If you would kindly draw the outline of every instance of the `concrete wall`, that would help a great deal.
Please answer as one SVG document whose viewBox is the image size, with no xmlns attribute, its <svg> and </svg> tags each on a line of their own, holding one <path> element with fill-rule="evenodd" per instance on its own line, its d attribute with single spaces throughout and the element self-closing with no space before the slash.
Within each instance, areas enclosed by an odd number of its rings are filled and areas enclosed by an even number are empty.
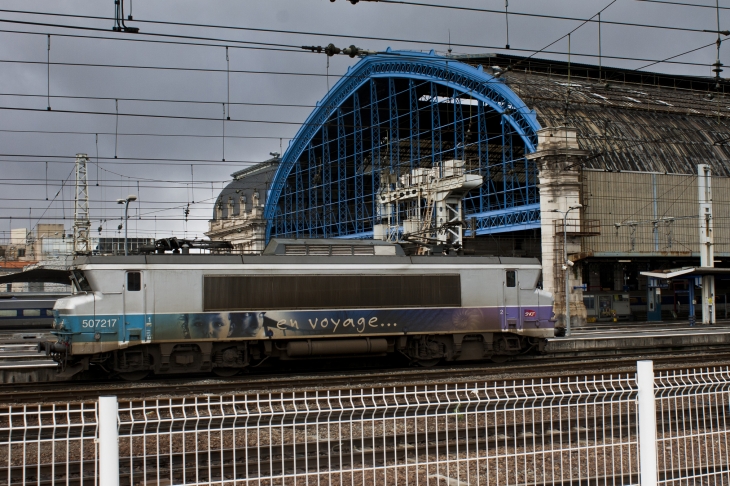
<svg viewBox="0 0 730 486">
<path fill-rule="evenodd" d="M 27 228 L 14 228 L 16 229 L 11 229 L 10 244 L 13 245 L 25 245 L 27 236 Z"/>
</svg>

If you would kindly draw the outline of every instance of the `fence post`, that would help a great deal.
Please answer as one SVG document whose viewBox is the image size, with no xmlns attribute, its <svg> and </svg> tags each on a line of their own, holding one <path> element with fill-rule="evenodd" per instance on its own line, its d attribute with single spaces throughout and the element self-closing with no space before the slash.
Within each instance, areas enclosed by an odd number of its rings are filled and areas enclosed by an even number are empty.
<svg viewBox="0 0 730 486">
<path fill-rule="evenodd" d="M 108 396 L 106 397 L 99 397 L 99 422 L 98 426 L 99 458 L 99 484 L 105 486 L 119 486 L 119 454 L 118 431 L 118 404 L 116 396 Z"/>
<path fill-rule="evenodd" d="M 654 378 L 653 361 L 637 361 L 638 408 L 640 465 L 640 486 L 657 486 L 657 480 L 656 418 L 656 408 L 654 388 Z"/>
</svg>

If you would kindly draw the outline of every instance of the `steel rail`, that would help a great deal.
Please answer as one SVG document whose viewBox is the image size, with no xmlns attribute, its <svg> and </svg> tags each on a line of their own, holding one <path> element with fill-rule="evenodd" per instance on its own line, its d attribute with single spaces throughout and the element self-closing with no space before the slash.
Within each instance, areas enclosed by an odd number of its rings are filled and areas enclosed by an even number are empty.
<svg viewBox="0 0 730 486">
<path fill-rule="evenodd" d="M 350 372 L 312 372 L 239 376 L 230 378 L 204 378 L 192 383 L 190 378 L 170 378 L 159 381 L 123 382 L 107 382 L 91 385 L 87 382 L 65 382 L 17 383 L 0 387 L 0 404 L 71 402 L 76 403 L 95 399 L 103 395 L 116 395 L 121 401 L 157 397 L 221 394 L 241 394 L 262 390 L 349 389 L 365 387 L 399 386 L 419 384 L 440 385 L 466 383 L 485 379 L 502 382 L 515 380 L 594 375 L 605 375 L 633 372 L 638 359 L 654 359 L 656 370 L 670 370 L 695 366 L 727 366 L 730 362 L 730 352 L 724 347 L 719 349 L 711 349 L 698 353 L 680 353 L 673 351 L 622 356 L 618 355 L 604 355 L 563 358 L 535 356 L 521 358 L 525 361 L 500 364 L 465 365 L 440 368 L 405 368 L 386 370 L 365 370 Z"/>
</svg>

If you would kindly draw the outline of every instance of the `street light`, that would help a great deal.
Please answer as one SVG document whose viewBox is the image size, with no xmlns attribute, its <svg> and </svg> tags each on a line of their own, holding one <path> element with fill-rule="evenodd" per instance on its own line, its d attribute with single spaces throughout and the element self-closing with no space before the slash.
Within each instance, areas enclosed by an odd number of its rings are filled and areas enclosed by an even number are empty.
<svg viewBox="0 0 730 486">
<path fill-rule="evenodd" d="M 117 199 L 117 204 L 124 204 L 125 206 L 124 229 L 125 227 L 124 246 L 124 253 L 126 257 L 128 254 L 127 240 L 128 214 L 128 207 L 130 202 L 137 200 L 137 195 L 128 195 L 126 199 Z"/>
<path fill-rule="evenodd" d="M 565 335 L 570 337 L 571 329 L 570 319 L 569 284 L 569 269 L 574 265 L 573 262 L 568 260 L 567 245 L 567 215 L 573 210 L 582 208 L 582 204 L 579 204 L 569 207 L 565 212 L 558 209 L 554 209 L 551 211 L 559 213 L 563 216 L 564 250 L 564 261 L 562 268 L 565 273 L 564 280 L 565 278 L 565 307 L 566 329 Z"/>
</svg>

